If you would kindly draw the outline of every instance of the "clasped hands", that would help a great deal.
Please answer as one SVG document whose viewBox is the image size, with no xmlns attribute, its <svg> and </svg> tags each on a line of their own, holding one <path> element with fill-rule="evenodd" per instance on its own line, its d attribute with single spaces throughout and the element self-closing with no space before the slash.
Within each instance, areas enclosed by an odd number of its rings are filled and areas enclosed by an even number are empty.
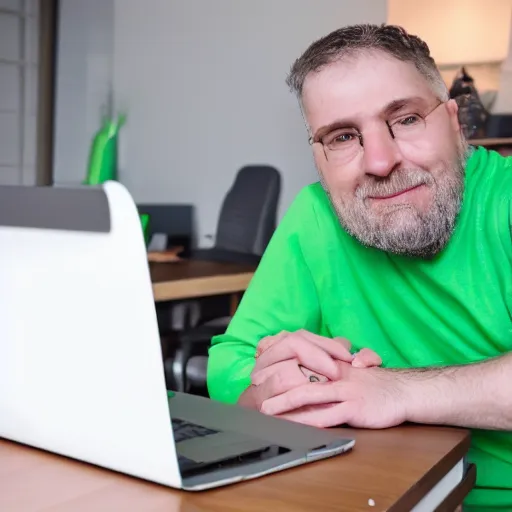
<svg viewBox="0 0 512 512">
<path fill-rule="evenodd" d="M 284 332 L 262 339 L 257 348 L 255 366 L 251 374 L 251 385 L 238 400 L 240 405 L 256 409 L 265 414 L 319 427 L 328 427 L 345 424 L 357 427 L 374 428 L 384 428 L 400 424 L 406 420 L 406 388 L 393 371 L 379 368 L 382 363 L 381 358 L 372 350 L 365 348 L 352 356 L 350 349 L 350 342 L 342 338 L 326 338 L 304 330 L 294 332 Z"/>
</svg>

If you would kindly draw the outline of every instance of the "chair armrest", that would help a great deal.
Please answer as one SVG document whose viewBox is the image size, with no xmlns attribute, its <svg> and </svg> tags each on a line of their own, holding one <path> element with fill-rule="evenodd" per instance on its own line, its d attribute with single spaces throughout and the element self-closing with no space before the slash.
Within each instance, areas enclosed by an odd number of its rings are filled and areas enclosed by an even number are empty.
<svg viewBox="0 0 512 512">
<path fill-rule="evenodd" d="M 208 357 L 208 350 L 211 344 L 211 340 L 213 336 L 224 333 L 229 322 L 230 318 L 226 316 L 226 321 L 222 322 L 217 319 L 208 324 L 203 324 L 181 332 L 177 336 L 178 347 L 172 361 L 168 361 L 166 366 L 177 391 L 188 392 L 187 371 L 187 366 L 191 358 L 198 356 Z"/>
<path fill-rule="evenodd" d="M 227 325 L 217 324 L 205 324 L 186 330 L 178 334 L 178 341 L 181 346 L 187 345 L 210 344 L 212 337 L 224 333 L 226 329 Z"/>
</svg>

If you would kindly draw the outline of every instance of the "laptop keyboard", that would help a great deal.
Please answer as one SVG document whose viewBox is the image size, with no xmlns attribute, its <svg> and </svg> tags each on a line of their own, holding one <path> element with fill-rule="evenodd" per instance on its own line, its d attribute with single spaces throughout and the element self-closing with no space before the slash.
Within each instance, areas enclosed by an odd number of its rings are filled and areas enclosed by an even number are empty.
<svg viewBox="0 0 512 512">
<path fill-rule="evenodd" d="M 208 435 L 215 434 L 219 433 L 219 431 L 207 428 L 184 420 L 172 418 L 172 425 L 174 434 L 175 442 L 178 443 L 187 440 L 199 437 L 203 437 Z"/>
<path fill-rule="evenodd" d="M 215 460 L 207 461 L 195 461 L 177 453 L 180 472 L 182 477 L 189 477 L 217 469 L 225 469 L 255 462 L 260 462 L 266 459 L 288 452 L 289 449 L 273 445 L 269 445 L 256 449 L 244 450 L 242 449 L 238 455 L 234 456 L 221 457 Z M 176 444 L 188 440 L 219 433 L 222 431 L 212 429 L 181 419 L 172 418 L 172 425 Z"/>
</svg>

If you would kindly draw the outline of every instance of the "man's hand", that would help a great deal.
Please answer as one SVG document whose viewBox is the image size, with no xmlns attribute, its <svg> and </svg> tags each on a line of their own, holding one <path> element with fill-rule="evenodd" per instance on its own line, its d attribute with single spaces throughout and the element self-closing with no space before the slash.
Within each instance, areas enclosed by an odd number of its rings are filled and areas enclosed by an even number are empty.
<svg viewBox="0 0 512 512">
<path fill-rule="evenodd" d="M 350 363 L 357 367 L 377 366 L 381 364 L 381 360 L 379 356 L 369 349 L 364 349 L 354 356 L 350 352 L 350 344 L 347 340 L 340 338 L 331 339 L 301 330 L 293 333 L 283 332 L 277 335 L 264 338 L 258 345 L 256 356 L 257 360 L 251 376 L 252 385 L 241 395 L 238 404 L 260 410 L 264 402 L 270 398 L 312 381 L 318 382 L 335 381 L 340 378 L 340 362 Z"/>
<path fill-rule="evenodd" d="M 379 368 L 359 369 L 347 363 L 339 363 L 341 378 L 335 382 L 307 383 L 264 401 L 261 408 L 263 413 L 318 427 L 329 427 L 344 424 L 365 428 L 386 428 L 405 422 L 407 398 L 403 383 L 394 371 Z"/>
<path fill-rule="evenodd" d="M 340 362 L 341 378 L 336 382 L 323 382 L 307 383 L 264 401 L 260 410 L 267 414 L 320 427 L 327 427 L 344 424 L 366 428 L 387 428 L 407 421 L 416 423 L 457 426 L 471 428 L 512 431 L 512 400 L 510 392 L 510 376 L 512 372 L 512 352 L 504 355 L 484 361 L 463 365 L 432 368 L 402 369 L 388 369 L 376 368 L 358 369 L 347 363 Z"/>
</svg>

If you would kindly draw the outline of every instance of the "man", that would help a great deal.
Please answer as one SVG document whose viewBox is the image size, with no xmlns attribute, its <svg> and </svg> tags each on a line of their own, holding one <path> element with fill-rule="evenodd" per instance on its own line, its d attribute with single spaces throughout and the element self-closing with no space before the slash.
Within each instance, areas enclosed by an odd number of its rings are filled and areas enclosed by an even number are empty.
<svg viewBox="0 0 512 512">
<path fill-rule="evenodd" d="M 512 313 L 511 162 L 496 153 L 469 146 L 461 134 L 456 104 L 450 96 L 425 43 L 396 26 L 360 26 L 342 28 L 313 43 L 292 67 L 287 83 L 299 98 L 321 182 L 307 187 L 296 198 L 278 227 L 243 300 L 226 333 L 213 339 L 207 380 L 211 398 L 255 408 L 267 414 L 322 427 L 346 424 L 357 427 L 386 428 L 406 421 L 473 428 L 471 459 L 477 463 L 477 489 L 471 493 L 467 506 L 512 511 Z"/>
</svg>

